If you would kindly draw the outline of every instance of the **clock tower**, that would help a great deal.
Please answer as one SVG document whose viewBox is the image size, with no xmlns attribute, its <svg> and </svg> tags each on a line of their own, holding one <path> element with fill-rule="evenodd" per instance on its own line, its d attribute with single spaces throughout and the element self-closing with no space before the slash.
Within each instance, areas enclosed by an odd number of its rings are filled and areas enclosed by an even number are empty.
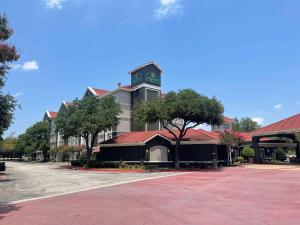
<svg viewBox="0 0 300 225">
<path fill-rule="evenodd" d="M 139 67 L 129 72 L 131 76 L 131 87 L 134 89 L 131 93 L 131 102 L 132 110 L 139 104 L 145 101 L 151 101 L 155 100 L 161 96 L 161 77 L 162 71 L 160 67 L 154 62 L 150 62 Z M 159 123 L 151 124 L 145 124 L 144 126 L 138 125 L 133 119 L 131 125 L 133 131 L 138 131 L 159 130 L 160 128 Z"/>
</svg>

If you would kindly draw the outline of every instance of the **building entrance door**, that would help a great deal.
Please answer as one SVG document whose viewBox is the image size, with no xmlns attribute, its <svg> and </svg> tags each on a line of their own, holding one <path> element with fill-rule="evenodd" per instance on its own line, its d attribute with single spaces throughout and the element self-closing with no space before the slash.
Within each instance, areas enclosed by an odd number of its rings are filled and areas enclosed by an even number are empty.
<svg viewBox="0 0 300 225">
<path fill-rule="evenodd" d="M 168 148 L 164 146 L 154 146 L 150 148 L 150 161 L 168 161 Z"/>
</svg>

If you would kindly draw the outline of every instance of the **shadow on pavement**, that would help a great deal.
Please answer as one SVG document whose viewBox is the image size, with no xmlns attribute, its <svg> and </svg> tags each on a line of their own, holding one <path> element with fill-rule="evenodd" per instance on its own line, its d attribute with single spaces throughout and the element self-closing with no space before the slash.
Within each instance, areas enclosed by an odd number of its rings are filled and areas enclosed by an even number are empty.
<svg viewBox="0 0 300 225">
<path fill-rule="evenodd" d="M 6 216 L 7 216 L 8 213 L 12 211 L 19 210 L 21 207 L 14 204 L 10 204 L 2 202 L 0 202 L 0 220 L 4 218 Z"/>
</svg>

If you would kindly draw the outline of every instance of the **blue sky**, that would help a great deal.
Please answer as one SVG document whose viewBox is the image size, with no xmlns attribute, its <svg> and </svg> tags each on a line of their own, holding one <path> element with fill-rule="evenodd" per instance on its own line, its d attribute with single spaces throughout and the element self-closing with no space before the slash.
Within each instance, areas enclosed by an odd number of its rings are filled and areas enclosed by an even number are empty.
<svg viewBox="0 0 300 225">
<path fill-rule="evenodd" d="M 14 123 L 6 133 L 6 136 L 13 132 L 20 134 L 29 126 L 42 118 L 46 110 L 57 111 L 62 101 L 72 100 L 76 97 L 81 97 L 88 86 L 107 89 L 115 89 L 118 81 L 125 85 L 131 81 L 127 71 L 154 59 L 164 70 L 162 83 L 164 91 L 192 88 L 205 95 L 218 97 L 224 103 L 226 115 L 232 117 L 252 117 L 265 125 L 300 112 L 300 96 L 299 92 L 300 78 L 300 26 L 299 1 L 253 0 L 249 1 L 231 0 L 94 0 L 1 0 L 1 11 L 7 14 L 10 24 L 15 32 L 11 42 L 16 44 L 21 56 L 14 69 L 10 71 L 5 90 L 17 96 L 21 109 L 17 110 Z"/>
</svg>

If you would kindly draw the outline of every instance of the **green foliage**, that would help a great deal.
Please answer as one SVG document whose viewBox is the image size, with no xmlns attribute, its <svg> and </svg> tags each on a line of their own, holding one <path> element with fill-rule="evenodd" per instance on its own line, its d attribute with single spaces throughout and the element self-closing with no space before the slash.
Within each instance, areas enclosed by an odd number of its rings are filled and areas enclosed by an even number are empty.
<svg viewBox="0 0 300 225">
<path fill-rule="evenodd" d="M 13 114 L 17 106 L 17 104 L 16 99 L 12 96 L 8 94 L 3 95 L 0 88 L 0 140 L 3 133 L 9 127 L 12 122 L 14 117 Z"/>
<path fill-rule="evenodd" d="M 15 137 L 9 136 L 11 137 L 8 137 L 2 141 L 1 142 L 0 151 L 0 155 L 3 157 L 7 158 L 9 157 L 13 158 L 17 155 L 16 154 L 15 148 L 17 140 Z"/>
<path fill-rule="evenodd" d="M 14 45 L 10 45 L 6 42 L 14 32 L 9 28 L 7 19 L 5 15 L 0 15 L 0 140 L 3 133 L 10 125 L 13 119 L 13 113 L 17 105 L 16 101 L 14 97 L 8 94 L 3 94 L 2 89 L 5 83 L 6 75 L 11 67 L 14 61 L 18 60 L 19 56 Z"/>
<path fill-rule="evenodd" d="M 249 147 L 250 146 L 245 146 L 242 151 L 242 155 L 247 158 L 254 158 L 255 154 L 255 153 L 254 149 Z"/>
<path fill-rule="evenodd" d="M 187 132 L 190 129 L 204 123 L 212 125 L 220 125 L 223 121 L 223 114 L 224 110 L 223 106 L 219 100 L 215 98 L 209 98 L 196 92 L 191 89 L 185 89 L 177 92 L 172 91 L 168 93 L 162 98 L 149 102 L 142 102 L 134 111 L 134 119 L 141 124 L 160 122 L 164 128 L 168 130 L 174 137 L 176 141 L 175 156 L 175 166 L 179 168 L 179 151 L 180 143 Z M 178 126 L 174 121 L 180 119 L 182 122 L 182 127 Z"/>
<path fill-rule="evenodd" d="M 135 109 L 135 118 L 139 121 L 143 123 L 154 123 L 160 120 L 165 127 L 169 125 L 177 128 L 173 121 L 176 119 L 180 119 L 183 120 L 186 129 L 188 125 L 194 124 L 193 127 L 205 123 L 215 125 L 220 125 L 223 121 L 223 106 L 220 101 L 215 98 L 210 99 L 207 97 L 198 93 L 191 89 L 185 89 L 178 92 L 170 92 L 165 95 L 165 97 L 151 102 L 146 102 L 142 103 L 139 107 Z"/>
<path fill-rule="evenodd" d="M 251 132 L 261 127 L 256 123 L 258 122 L 253 121 L 251 118 L 247 117 L 245 118 L 241 118 L 240 120 L 236 118 L 235 119 L 233 125 L 233 129 L 234 131 L 247 132 Z"/>
<path fill-rule="evenodd" d="M 296 155 L 296 149 L 294 148 L 287 148 L 285 152 L 287 153 L 287 156 L 292 156 Z"/>
<path fill-rule="evenodd" d="M 64 109 L 59 112 L 57 117 L 55 121 L 57 130 L 63 134 L 64 138 L 73 137 L 83 137 L 86 143 L 87 159 L 87 167 L 89 163 L 91 155 L 97 136 L 100 132 L 109 130 L 113 127 L 117 126 L 119 122 L 118 116 L 121 112 L 120 104 L 115 102 L 114 96 L 110 95 L 100 98 L 90 97 L 86 97 L 81 100 L 74 100 L 73 104 Z"/>
<path fill-rule="evenodd" d="M 287 155 L 285 151 L 283 149 L 279 148 L 276 150 L 276 160 L 283 161 L 285 161 L 287 157 Z"/>
<path fill-rule="evenodd" d="M 24 154 L 33 158 L 33 160 L 35 156 L 37 151 L 42 151 L 43 156 L 44 154 L 44 158 L 46 161 L 48 157 L 50 137 L 50 130 L 49 123 L 45 122 L 37 122 L 26 130 L 24 134 L 20 135 L 19 136 L 16 142 L 15 149 L 19 155 L 20 157 Z"/>
<path fill-rule="evenodd" d="M 221 145 L 222 144 L 227 146 L 227 150 L 230 152 L 232 147 L 236 146 L 239 142 L 239 138 L 234 132 L 225 130 L 226 131 L 222 132 L 219 133 Z"/>
<path fill-rule="evenodd" d="M 236 146 L 240 143 L 240 139 L 238 135 L 234 132 L 232 131 L 228 131 L 226 130 L 220 133 L 219 134 L 221 144 L 226 145 L 227 151 L 227 165 L 230 166 L 232 162 L 232 157 L 231 155 L 232 147 Z"/>
<path fill-rule="evenodd" d="M 125 169 L 142 169 L 146 168 L 142 165 L 134 164 L 133 165 L 125 163 L 126 162 L 104 162 L 93 160 L 91 160 L 90 168 L 107 168 L 118 169 L 116 168 Z M 85 160 L 71 160 L 71 165 L 77 167 L 83 167 L 85 164 Z"/>
<path fill-rule="evenodd" d="M 77 167 L 82 167 L 84 164 L 85 163 L 81 160 L 71 160 L 71 165 Z"/>
<path fill-rule="evenodd" d="M 243 163 L 244 161 L 244 157 L 240 157 L 242 156 L 238 157 L 237 158 L 237 162 L 239 162 Z"/>
</svg>

